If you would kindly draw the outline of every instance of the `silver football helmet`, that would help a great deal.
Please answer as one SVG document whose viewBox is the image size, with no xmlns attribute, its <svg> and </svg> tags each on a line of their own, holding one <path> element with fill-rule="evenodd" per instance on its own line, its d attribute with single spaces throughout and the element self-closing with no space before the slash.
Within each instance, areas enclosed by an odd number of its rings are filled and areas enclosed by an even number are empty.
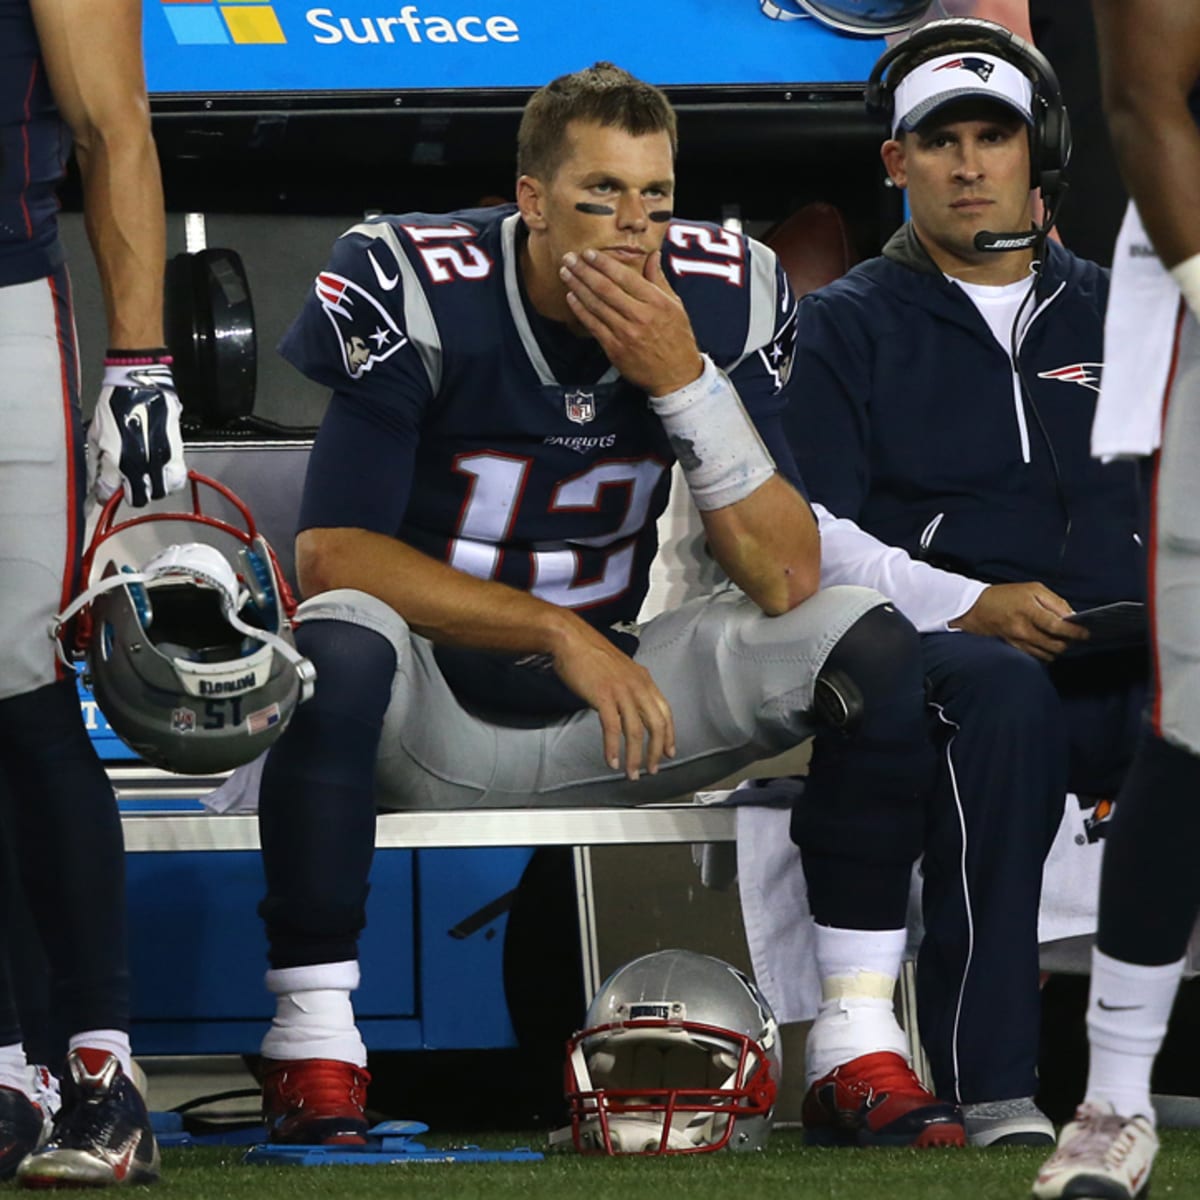
<svg viewBox="0 0 1200 1200">
<path fill-rule="evenodd" d="M 258 533 L 248 509 L 226 486 L 191 471 L 192 512 L 154 512 L 114 524 L 120 491 L 104 506 L 82 565 L 87 589 L 56 617 L 50 630 L 66 663 L 65 628 L 76 617 L 74 651 L 86 659 L 85 676 L 105 717 L 123 740 L 149 763 L 182 774 L 211 774 L 231 769 L 256 757 L 280 735 L 298 704 L 312 695 L 316 671 L 295 647 L 289 618 L 296 605 L 266 540 Z M 138 570 L 119 562 L 112 539 L 130 528 L 160 521 L 192 522 L 229 536 L 237 547 L 233 560 L 214 545 L 195 541 L 174 543 L 156 552 Z M 216 490 L 234 507 L 245 524 L 244 530 L 200 511 L 199 483 Z"/>
<path fill-rule="evenodd" d="M 870 36 L 881 36 L 908 30 L 920 22 L 933 6 L 935 0 L 782 0 L 781 4 L 773 0 L 760 0 L 760 5 L 765 14 L 776 19 L 787 20 L 809 15 L 826 25 L 842 32 Z"/>
<path fill-rule="evenodd" d="M 768 1003 L 749 978 L 719 958 L 673 948 L 640 957 L 618 970 L 605 982 L 587 1010 L 584 1029 L 568 1040 L 565 1090 L 571 1116 L 570 1137 L 578 1152 L 598 1154 L 667 1154 L 761 1149 L 770 1131 L 781 1069 L 779 1030 Z"/>
</svg>

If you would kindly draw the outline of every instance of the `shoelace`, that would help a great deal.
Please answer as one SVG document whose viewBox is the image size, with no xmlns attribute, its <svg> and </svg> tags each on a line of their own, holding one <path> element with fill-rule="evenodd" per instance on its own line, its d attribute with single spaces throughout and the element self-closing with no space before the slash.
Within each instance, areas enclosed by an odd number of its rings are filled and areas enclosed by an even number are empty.
<svg viewBox="0 0 1200 1200">
<path fill-rule="evenodd" d="M 349 1105 L 361 1112 L 365 1105 L 369 1073 L 350 1067 L 348 1083 L 345 1072 L 340 1069 L 317 1070 L 309 1068 L 303 1072 L 285 1073 L 277 1087 L 279 1096 L 289 1106 L 316 1109 Z"/>
<path fill-rule="evenodd" d="M 873 1093 L 886 1092 L 894 1094 L 900 1092 L 926 1092 L 917 1075 L 900 1056 L 890 1054 L 882 1056 L 875 1062 L 857 1069 L 853 1081 L 857 1085 L 866 1085 Z"/>
<path fill-rule="evenodd" d="M 1133 1147 L 1134 1138 L 1126 1119 L 1118 1115 L 1093 1112 L 1086 1112 L 1078 1123 L 1082 1130 L 1058 1151 L 1063 1162 L 1099 1158 L 1108 1165 L 1119 1167 Z"/>
<path fill-rule="evenodd" d="M 78 1095 L 75 1103 L 66 1103 L 59 1111 L 54 1121 L 51 1141 L 62 1143 L 81 1141 L 104 1144 L 110 1140 L 121 1117 L 111 1092 Z"/>
</svg>

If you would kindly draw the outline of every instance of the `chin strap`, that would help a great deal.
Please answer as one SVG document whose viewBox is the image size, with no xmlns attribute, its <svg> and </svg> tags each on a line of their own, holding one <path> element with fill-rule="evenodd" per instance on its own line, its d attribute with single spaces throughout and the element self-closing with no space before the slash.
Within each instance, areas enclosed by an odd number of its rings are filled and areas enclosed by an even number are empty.
<svg viewBox="0 0 1200 1200">
<path fill-rule="evenodd" d="M 228 582 L 194 565 L 187 566 L 186 575 L 211 587 L 223 596 L 223 616 L 234 630 L 261 643 L 282 656 L 295 668 L 301 684 L 300 704 L 310 699 L 315 689 L 316 672 L 312 662 L 302 655 L 295 646 L 276 634 L 247 624 L 238 614 L 237 608 L 248 595 L 241 597 L 232 594 Z M 84 591 L 51 620 L 47 634 L 54 640 L 58 657 L 65 665 L 73 669 L 74 665 L 63 644 L 62 629 L 71 619 L 100 595 L 133 584 L 150 585 L 186 572 L 165 569 L 134 572 L 123 570 L 101 579 Z"/>
</svg>

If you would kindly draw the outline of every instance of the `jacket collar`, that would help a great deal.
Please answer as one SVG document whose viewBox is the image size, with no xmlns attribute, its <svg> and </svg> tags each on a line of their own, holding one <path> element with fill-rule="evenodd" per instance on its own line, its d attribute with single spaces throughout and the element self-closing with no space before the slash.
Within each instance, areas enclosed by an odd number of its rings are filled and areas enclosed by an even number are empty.
<svg viewBox="0 0 1200 1200">
<path fill-rule="evenodd" d="M 917 235 L 911 221 L 907 221 L 889 237 L 882 251 L 883 257 L 905 268 L 921 273 L 943 277 L 943 273 L 929 254 Z M 1068 266 L 1068 256 L 1059 244 L 1049 238 L 1043 242 L 1044 249 L 1042 262 L 1040 292 L 1043 283 L 1052 280 L 1055 285 L 1066 275 Z"/>
</svg>

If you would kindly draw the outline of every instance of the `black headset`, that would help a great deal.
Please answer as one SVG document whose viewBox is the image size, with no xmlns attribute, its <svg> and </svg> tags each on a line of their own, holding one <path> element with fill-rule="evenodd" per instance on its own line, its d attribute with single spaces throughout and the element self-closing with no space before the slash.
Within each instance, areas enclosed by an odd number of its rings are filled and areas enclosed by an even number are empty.
<svg viewBox="0 0 1200 1200">
<path fill-rule="evenodd" d="M 954 38 L 977 38 L 990 46 L 995 54 L 1023 71 L 1031 80 L 1033 87 L 1032 111 L 1033 123 L 1030 135 L 1031 187 L 1040 189 L 1048 209 L 1055 209 L 1057 200 L 1066 187 L 1066 173 L 1072 146 L 1069 119 L 1056 73 L 1047 58 L 1027 41 L 1000 25 L 977 18 L 950 18 L 929 23 L 887 50 L 874 65 L 866 86 L 865 97 L 868 110 L 886 118 L 890 135 L 895 91 L 886 78 L 897 64 L 904 65 L 916 54 Z"/>
</svg>

